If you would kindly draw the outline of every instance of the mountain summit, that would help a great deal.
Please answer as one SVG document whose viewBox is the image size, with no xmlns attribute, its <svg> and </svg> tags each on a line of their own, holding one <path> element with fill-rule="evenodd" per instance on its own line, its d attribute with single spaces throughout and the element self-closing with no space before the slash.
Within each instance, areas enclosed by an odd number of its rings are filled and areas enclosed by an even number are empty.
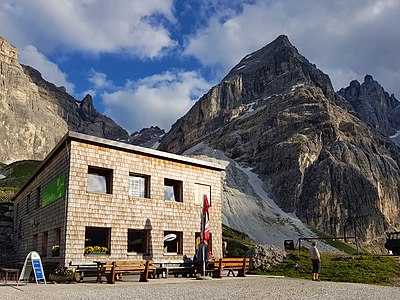
<svg viewBox="0 0 400 300">
<path fill-rule="evenodd" d="M 91 96 L 87 95 L 83 100 L 79 101 L 67 94 L 64 87 L 58 87 L 44 80 L 38 71 L 30 67 L 18 64 L 18 50 L 0 36 L 0 119 L 2 130 L 0 130 L 0 138 L 3 142 L 0 152 L 0 162 L 10 162 L 27 159 L 41 160 L 48 154 L 68 130 L 72 130 L 105 138 L 129 141 L 129 134 L 109 118 L 97 112 L 93 105 Z"/>
<path fill-rule="evenodd" d="M 335 236 L 356 236 L 368 244 L 383 240 L 385 231 L 399 226 L 400 186 L 399 149 L 392 141 L 356 116 L 348 100 L 334 92 L 329 77 L 304 58 L 285 36 L 279 36 L 276 40 L 261 49 L 246 56 L 231 70 L 221 83 L 215 86 L 196 103 L 187 114 L 177 121 L 163 139 L 159 149 L 180 153 L 201 143 L 221 151 L 242 166 L 251 168 L 263 180 L 267 193 L 285 212 L 294 213 L 306 224 Z M 255 230 L 249 226 L 238 229 L 248 232 Z M 241 216 L 227 216 L 228 221 Z M 267 223 L 264 230 L 269 231 Z"/>
</svg>

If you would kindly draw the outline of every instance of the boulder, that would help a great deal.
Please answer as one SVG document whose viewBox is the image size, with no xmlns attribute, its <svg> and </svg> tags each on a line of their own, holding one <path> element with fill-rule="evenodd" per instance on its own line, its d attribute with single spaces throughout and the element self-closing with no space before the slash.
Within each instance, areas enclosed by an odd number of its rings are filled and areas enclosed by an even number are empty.
<svg viewBox="0 0 400 300">
<path fill-rule="evenodd" d="M 257 245 L 251 249 L 246 252 L 246 257 L 250 257 L 250 264 L 249 269 L 252 270 L 266 271 L 270 269 L 270 268 L 279 264 L 286 259 L 286 252 L 282 249 L 278 247 L 271 245 Z"/>
</svg>

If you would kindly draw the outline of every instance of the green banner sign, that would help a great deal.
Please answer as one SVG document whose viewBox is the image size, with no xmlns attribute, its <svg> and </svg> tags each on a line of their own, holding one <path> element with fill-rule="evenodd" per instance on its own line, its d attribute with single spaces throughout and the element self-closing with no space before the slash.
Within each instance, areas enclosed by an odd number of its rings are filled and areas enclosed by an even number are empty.
<svg viewBox="0 0 400 300">
<path fill-rule="evenodd" d="M 51 183 L 43 188 L 42 197 L 42 207 L 44 207 L 54 202 L 65 195 L 65 177 L 66 176 L 62 175 L 61 176 Z"/>
</svg>

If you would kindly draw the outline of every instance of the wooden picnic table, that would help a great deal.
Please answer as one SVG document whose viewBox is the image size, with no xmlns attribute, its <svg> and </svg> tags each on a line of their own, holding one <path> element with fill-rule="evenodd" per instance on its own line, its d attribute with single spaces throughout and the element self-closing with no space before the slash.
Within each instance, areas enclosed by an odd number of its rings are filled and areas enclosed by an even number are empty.
<svg viewBox="0 0 400 300">
<path fill-rule="evenodd" d="M 19 269 L 9 268 L 0 268 L 0 280 L 2 280 L 4 274 L 5 278 L 5 282 L 7 285 L 8 281 L 9 275 L 14 276 L 14 278 L 17 284 L 18 284 L 19 278 Z"/>
</svg>

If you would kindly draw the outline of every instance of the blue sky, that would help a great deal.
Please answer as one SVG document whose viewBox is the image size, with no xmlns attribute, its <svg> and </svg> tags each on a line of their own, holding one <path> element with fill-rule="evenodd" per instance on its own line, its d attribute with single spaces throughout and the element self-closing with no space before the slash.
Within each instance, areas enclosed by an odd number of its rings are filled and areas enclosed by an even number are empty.
<svg viewBox="0 0 400 300">
<path fill-rule="evenodd" d="M 88 92 L 93 96 L 95 108 L 109 116 L 130 133 L 155 124 L 168 131 L 171 125 L 188 111 L 193 104 L 214 85 L 218 83 L 241 58 L 269 43 L 281 34 L 286 34 L 299 51 L 320 69 L 329 75 L 336 90 L 347 86 L 351 80 L 356 79 L 362 82 L 365 75 L 370 74 L 390 93 L 400 99 L 400 1 L 394 0 L 282 0 L 254 0 L 248 1 L 226 0 L 183 0 L 179 1 L 163 0 L 2 0 L 0 4 L 0 35 L 19 49 L 21 63 L 27 64 L 39 70 L 45 79 L 59 86 L 65 86 L 70 94 L 80 101 Z"/>
</svg>

